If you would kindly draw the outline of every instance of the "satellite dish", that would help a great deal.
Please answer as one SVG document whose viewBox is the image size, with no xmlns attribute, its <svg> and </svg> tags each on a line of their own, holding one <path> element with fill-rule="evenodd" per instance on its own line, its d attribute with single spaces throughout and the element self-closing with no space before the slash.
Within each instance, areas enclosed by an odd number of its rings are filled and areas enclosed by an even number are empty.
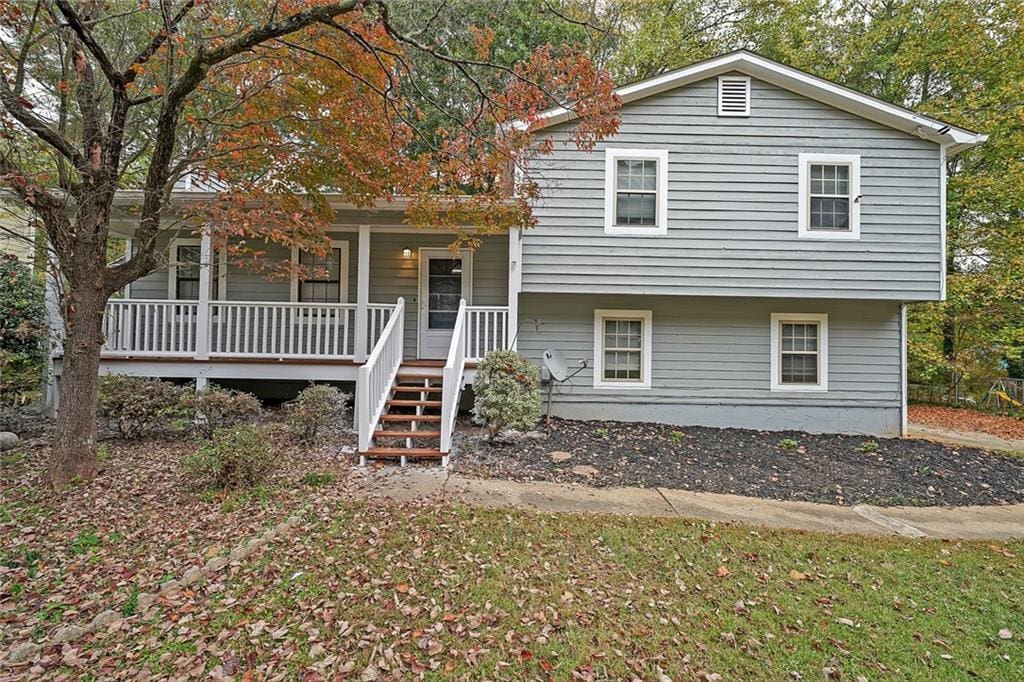
<svg viewBox="0 0 1024 682">
<path fill-rule="evenodd" d="M 568 368 L 566 360 L 563 354 L 559 350 L 548 349 L 543 352 L 543 362 L 545 366 L 554 380 L 560 382 L 565 381 L 568 376 Z"/>
</svg>

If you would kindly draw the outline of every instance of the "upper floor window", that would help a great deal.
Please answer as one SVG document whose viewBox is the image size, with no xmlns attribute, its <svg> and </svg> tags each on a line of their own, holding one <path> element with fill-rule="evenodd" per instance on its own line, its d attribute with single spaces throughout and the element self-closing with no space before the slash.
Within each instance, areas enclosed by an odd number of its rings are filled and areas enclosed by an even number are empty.
<svg viewBox="0 0 1024 682">
<path fill-rule="evenodd" d="M 606 149 L 606 171 L 605 232 L 609 234 L 662 235 L 667 233 L 667 150 L 627 149 Z"/>
<path fill-rule="evenodd" d="M 799 193 L 798 236 L 806 238 L 858 239 L 860 235 L 860 155 L 799 154 Z"/>
</svg>

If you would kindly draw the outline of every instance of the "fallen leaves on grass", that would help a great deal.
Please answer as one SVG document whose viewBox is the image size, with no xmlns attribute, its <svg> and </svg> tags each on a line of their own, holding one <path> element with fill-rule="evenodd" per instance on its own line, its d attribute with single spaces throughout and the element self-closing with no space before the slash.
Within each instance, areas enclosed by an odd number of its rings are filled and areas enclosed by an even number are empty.
<svg viewBox="0 0 1024 682">
<path fill-rule="evenodd" d="M 908 420 L 913 423 L 962 432 L 980 432 L 1011 440 L 1024 440 L 1024 420 L 1012 417 L 987 413 L 972 409 L 925 405 L 909 405 L 908 410 Z"/>
</svg>

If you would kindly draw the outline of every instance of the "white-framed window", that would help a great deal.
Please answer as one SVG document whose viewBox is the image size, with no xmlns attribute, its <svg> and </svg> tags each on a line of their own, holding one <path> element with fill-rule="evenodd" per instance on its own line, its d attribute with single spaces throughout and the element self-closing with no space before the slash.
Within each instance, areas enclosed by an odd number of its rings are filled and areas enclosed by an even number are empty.
<svg viewBox="0 0 1024 682">
<path fill-rule="evenodd" d="M 646 236 L 667 234 L 667 201 L 668 151 L 644 149 L 610 149 L 606 150 L 605 186 L 605 234 Z"/>
<path fill-rule="evenodd" d="M 647 389 L 651 388 L 652 310 L 601 310 L 594 310 L 594 379 L 593 384 L 595 388 L 634 389 Z"/>
<path fill-rule="evenodd" d="M 172 238 L 169 243 L 168 252 L 168 300 L 199 300 L 199 281 L 201 266 L 201 240 L 197 238 Z M 213 269 L 210 280 L 210 300 L 221 300 L 227 297 L 227 255 L 225 251 L 215 251 L 212 259 Z"/>
<path fill-rule="evenodd" d="M 750 113 L 750 78 L 746 76 L 720 76 L 718 80 L 718 117 L 748 117 Z"/>
<path fill-rule="evenodd" d="M 772 313 L 771 318 L 771 391 L 827 391 L 828 381 L 828 314 L 794 313 Z"/>
<path fill-rule="evenodd" d="M 837 239 L 860 239 L 860 156 L 853 154 L 833 154 L 801 153 L 799 157 L 798 183 L 799 188 L 798 236 L 802 238 Z"/>
<path fill-rule="evenodd" d="M 312 252 L 301 251 L 295 246 L 292 250 L 292 263 L 303 267 L 308 276 L 304 281 L 295 276 L 291 282 L 290 301 L 295 302 L 318 303 L 332 303 L 347 302 L 348 293 L 349 245 L 348 240 L 331 240 L 330 247 L 325 254 L 319 255 Z"/>
</svg>

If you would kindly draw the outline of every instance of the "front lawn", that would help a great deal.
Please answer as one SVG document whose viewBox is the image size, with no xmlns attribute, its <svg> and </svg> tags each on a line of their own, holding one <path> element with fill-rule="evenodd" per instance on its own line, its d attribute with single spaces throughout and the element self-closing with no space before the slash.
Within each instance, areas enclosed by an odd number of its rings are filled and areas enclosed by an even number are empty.
<svg viewBox="0 0 1024 682">
<path fill-rule="evenodd" d="M 558 515 L 484 510 L 437 502 L 393 504 L 346 501 L 321 504 L 291 536 L 279 539 L 230 575 L 171 601 L 146 623 L 131 617 L 115 632 L 77 641 L 66 674 L 91 669 L 95 675 L 178 674 L 300 679 L 405 679 L 418 674 L 430 679 L 666 679 L 818 679 L 950 679 L 954 678 L 1019 679 L 1024 672 L 1024 543 L 954 543 L 814 535 L 658 519 Z"/>
</svg>

